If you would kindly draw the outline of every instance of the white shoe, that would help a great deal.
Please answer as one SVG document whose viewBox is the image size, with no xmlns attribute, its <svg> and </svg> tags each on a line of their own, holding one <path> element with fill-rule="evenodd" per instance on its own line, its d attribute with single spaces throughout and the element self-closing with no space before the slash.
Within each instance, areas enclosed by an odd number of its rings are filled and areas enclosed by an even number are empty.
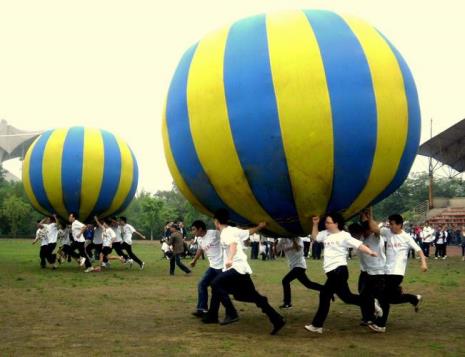
<svg viewBox="0 0 465 357">
<path fill-rule="evenodd" d="M 382 327 L 378 326 L 377 325 L 372 323 L 373 324 L 369 324 L 368 327 L 372 330 L 379 333 L 385 333 L 386 331 L 386 327 Z"/>
<path fill-rule="evenodd" d="M 86 259 L 83 257 L 81 257 L 79 261 L 79 265 L 82 266 L 84 266 Z"/>
<path fill-rule="evenodd" d="M 93 267 L 90 267 L 86 269 L 85 272 L 86 273 L 92 272 L 94 269 Z"/>
<path fill-rule="evenodd" d="M 127 261 L 130 267 L 131 269 L 134 262 L 133 259 L 130 259 Z"/>
<path fill-rule="evenodd" d="M 442 259 L 444 260 L 448 257 L 446 256 L 442 257 Z"/>
<path fill-rule="evenodd" d="M 379 301 L 376 299 L 374 299 L 374 303 L 375 311 L 374 316 L 378 318 L 382 317 L 383 315 L 383 311 L 380 305 L 379 306 Z"/>
<path fill-rule="evenodd" d="M 423 299 L 422 295 L 416 295 L 416 296 L 418 300 L 417 304 L 415 305 L 414 306 L 414 311 L 418 313 L 421 303 L 422 305 Z"/>
<path fill-rule="evenodd" d="M 304 328 L 309 331 L 312 332 L 322 334 L 323 332 L 323 328 L 321 327 L 316 327 L 311 324 L 307 325 L 305 325 Z"/>
<path fill-rule="evenodd" d="M 107 267 L 107 263 L 103 262 L 102 261 L 101 267 Z"/>
<path fill-rule="evenodd" d="M 143 270 L 145 265 L 145 264 L 143 261 L 140 267 L 140 270 Z"/>
<path fill-rule="evenodd" d="M 433 258 L 436 260 L 438 260 L 438 257 Z"/>
</svg>

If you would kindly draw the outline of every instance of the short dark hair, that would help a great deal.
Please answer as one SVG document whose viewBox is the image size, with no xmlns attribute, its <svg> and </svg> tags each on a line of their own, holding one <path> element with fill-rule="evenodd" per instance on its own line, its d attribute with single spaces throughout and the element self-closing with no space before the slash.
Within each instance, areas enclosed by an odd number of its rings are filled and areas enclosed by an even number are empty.
<svg viewBox="0 0 465 357">
<path fill-rule="evenodd" d="M 345 222 L 343 217 L 340 213 L 336 212 L 332 212 L 334 213 L 330 213 L 326 214 L 325 219 L 325 221 L 327 217 L 330 217 L 333 221 L 333 222 L 337 224 L 339 230 L 343 230 Z"/>
<path fill-rule="evenodd" d="M 70 212 L 70 216 L 71 214 L 76 220 L 78 218 L 78 214 L 75 212 Z"/>
<path fill-rule="evenodd" d="M 192 223 L 191 227 L 195 227 L 197 229 L 201 229 L 205 231 L 206 231 L 206 225 L 203 221 L 199 220 L 197 220 Z"/>
<path fill-rule="evenodd" d="M 214 219 L 218 220 L 220 224 L 228 224 L 229 218 L 229 213 L 226 209 L 222 208 L 217 210 L 216 211 L 214 215 Z"/>
<path fill-rule="evenodd" d="M 126 223 L 127 223 L 127 218 L 124 216 L 120 216 L 119 219 Z"/>
<path fill-rule="evenodd" d="M 398 225 L 404 226 L 403 225 L 404 221 L 403 217 L 399 214 L 393 214 L 388 217 L 388 221 L 393 221 Z"/>
<path fill-rule="evenodd" d="M 349 233 L 353 236 L 359 236 L 363 233 L 364 229 L 362 225 L 362 224 L 357 223 L 353 223 L 349 225 L 348 228 Z"/>
</svg>

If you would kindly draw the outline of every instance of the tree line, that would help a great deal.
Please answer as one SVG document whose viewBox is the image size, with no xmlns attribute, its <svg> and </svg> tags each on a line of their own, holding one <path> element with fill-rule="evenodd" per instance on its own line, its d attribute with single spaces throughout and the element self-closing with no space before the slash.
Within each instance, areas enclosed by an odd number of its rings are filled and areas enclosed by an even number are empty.
<svg viewBox="0 0 465 357">
<path fill-rule="evenodd" d="M 211 219 L 197 211 L 180 193 L 175 184 L 170 190 L 153 193 L 143 191 L 138 193 L 128 208 L 121 214 L 126 216 L 129 222 L 148 237 L 159 240 L 166 222 L 182 220 L 188 227 L 195 219 L 202 219 L 211 225 Z M 43 217 L 34 210 L 28 200 L 21 182 L 9 182 L 5 180 L 4 172 L 0 165 L 0 237 L 32 237 L 35 233 L 35 222 Z M 406 213 L 408 219 L 408 212 L 422 202 L 428 200 L 428 176 L 426 172 L 412 173 L 400 188 L 389 197 L 374 206 L 374 214 L 380 221 L 393 213 Z M 437 197 L 465 197 L 465 182 L 460 178 L 446 178 L 442 177 L 434 179 L 433 194 Z"/>
</svg>

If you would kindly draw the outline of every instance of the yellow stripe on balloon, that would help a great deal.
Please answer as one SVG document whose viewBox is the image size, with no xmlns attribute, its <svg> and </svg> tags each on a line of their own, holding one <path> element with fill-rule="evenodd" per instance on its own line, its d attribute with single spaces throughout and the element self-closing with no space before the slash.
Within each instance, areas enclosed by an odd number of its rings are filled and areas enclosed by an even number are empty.
<svg viewBox="0 0 465 357">
<path fill-rule="evenodd" d="M 30 160 L 32 152 L 36 144 L 40 137 L 36 139 L 31 145 L 26 153 L 23 163 L 22 168 L 22 180 L 25 191 L 27 195 L 30 200 L 33 207 L 45 215 L 50 215 L 51 213 L 41 206 L 37 200 L 34 194 L 31 183 L 30 178 Z"/>
<path fill-rule="evenodd" d="M 229 28 L 226 28 L 206 36 L 199 44 L 193 57 L 190 68 L 187 86 L 187 97 L 190 126 L 195 148 L 200 161 L 214 188 L 225 204 L 237 213 L 253 222 L 266 221 L 271 230 L 279 234 L 285 234 L 285 230 L 275 222 L 257 201 L 250 187 L 237 154 L 230 128 L 223 79 L 223 64 L 225 47 Z"/>
<path fill-rule="evenodd" d="M 62 217 L 67 217 L 68 215 L 64 203 L 62 185 L 62 163 L 63 147 L 69 129 L 61 128 L 63 129 L 55 129 L 47 140 L 44 150 L 42 165 L 43 185 L 49 201 L 52 207 L 57 210 L 58 215 Z"/>
<path fill-rule="evenodd" d="M 332 114 L 324 67 L 318 43 L 313 31 L 304 13 L 300 11 L 290 11 L 288 12 L 268 15 L 266 20 L 270 61 L 283 143 L 295 202 L 302 228 L 307 231 L 311 228 L 311 215 L 322 214 L 329 201 L 332 189 L 333 171 L 333 141 Z"/>
<path fill-rule="evenodd" d="M 397 170 L 406 143 L 408 127 L 408 110 L 403 77 L 395 56 L 390 47 L 375 28 L 360 20 L 352 18 L 344 17 L 344 19 L 354 33 L 363 49 L 371 72 L 377 110 L 377 143 L 371 171 L 366 185 L 357 198 L 345 212 L 345 216 L 349 217 L 366 207 L 392 180 Z"/>
<path fill-rule="evenodd" d="M 82 187 L 85 189 L 81 191 L 80 204 L 80 210 L 79 215 L 82 220 L 86 220 L 93 209 L 98 199 L 100 193 L 104 172 L 104 145 L 102 136 L 99 129 L 85 128 L 84 133 L 83 161 L 82 174 Z"/>
<path fill-rule="evenodd" d="M 133 176 L 133 166 L 134 164 L 130 149 L 125 142 L 115 135 L 120 150 L 121 160 L 121 171 L 119 183 L 116 193 L 111 204 L 110 208 L 101 215 L 102 217 L 106 217 L 117 211 L 122 205 L 128 194 L 129 194 L 134 177 Z"/>
<path fill-rule="evenodd" d="M 165 108 L 162 123 L 162 133 L 165 156 L 167 163 L 169 169 L 178 188 L 185 198 L 197 209 L 201 212 L 207 215 L 212 216 L 213 214 L 205 207 L 204 207 L 192 192 L 188 186 L 180 173 L 175 161 L 174 157 L 172 153 L 166 121 L 166 105 Z"/>
</svg>

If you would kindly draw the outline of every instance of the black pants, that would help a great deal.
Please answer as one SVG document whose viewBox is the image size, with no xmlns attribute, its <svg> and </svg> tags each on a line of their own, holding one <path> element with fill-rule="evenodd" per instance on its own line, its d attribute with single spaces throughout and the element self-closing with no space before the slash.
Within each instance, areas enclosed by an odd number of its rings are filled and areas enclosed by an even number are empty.
<svg viewBox="0 0 465 357">
<path fill-rule="evenodd" d="M 47 246 L 47 260 L 50 264 L 54 264 L 56 261 L 56 254 L 53 253 L 55 249 L 56 245 L 56 243 L 49 243 Z"/>
<path fill-rule="evenodd" d="M 128 244 L 125 242 L 122 243 L 122 247 L 125 251 L 126 250 L 128 256 L 141 266 L 142 266 L 142 261 L 134 254 L 132 250 L 132 246 Z"/>
<path fill-rule="evenodd" d="M 385 284 L 384 291 L 382 295 L 379 300 L 381 308 L 383 309 L 383 317 L 376 319 L 376 324 L 381 327 L 385 327 L 389 316 L 390 304 L 396 304 L 409 303 L 415 305 L 418 303 L 418 299 L 416 295 L 408 294 L 404 294 L 401 286 L 400 286 L 403 280 L 403 275 L 385 275 Z"/>
<path fill-rule="evenodd" d="M 48 245 L 41 245 L 39 254 L 40 260 L 40 264 L 42 268 L 45 268 L 46 266 L 46 261 L 48 254 Z"/>
<path fill-rule="evenodd" d="M 129 259 L 128 255 L 125 254 L 122 249 L 122 242 L 115 242 L 112 244 L 112 248 L 114 249 L 118 256 L 123 257 L 125 261 Z"/>
<path fill-rule="evenodd" d="M 445 249 L 445 244 L 436 244 L 435 255 L 436 258 L 441 258 L 445 256 L 446 248 Z"/>
<path fill-rule="evenodd" d="M 77 258 L 85 258 L 85 267 L 87 268 L 91 267 L 91 263 L 85 251 L 85 244 L 86 243 L 82 242 L 73 241 L 72 245 L 71 246 L 72 251 L 71 253 L 72 257 Z M 75 253 L 77 249 L 78 253 Z"/>
<path fill-rule="evenodd" d="M 358 283 L 358 291 L 360 295 L 362 291 L 363 291 L 366 284 L 367 279 L 368 277 L 368 273 L 363 271 L 361 271 L 359 276 Z"/>
<path fill-rule="evenodd" d="M 465 246 L 463 243 L 461 247 L 462 247 L 462 257 L 464 257 L 465 255 Z"/>
<path fill-rule="evenodd" d="M 425 256 L 425 257 L 429 257 L 430 249 L 430 243 L 426 243 L 424 241 L 421 245 L 422 250 Z"/>
<path fill-rule="evenodd" d="M 234 269 L 230 269 L 219 274 L 212 282 L 212 295 L 210 307 L 208 313 L 208 317 L 212 319 L 218 319 L 218 311 L 221 303 L 225 308 L 226 315 L 233 318 L 239 316 L 228 294 L 232 294 L 237 301 L 248 302 L 255 303 L 257 307 L 261 308 L 262 312 L 266 314 L 271 322 L 274 324 L 283 320 L 282 316 L 271 307 L 266 297 L 261 295 L 257 292 L 249 274 L 240 274 Z"/>
<path fill-rule="evenodd" d="M 71 245 L 65 244 L 61 247 L 61 249 L 62 255 L 67 258 L 67 261 L 70 262 L 71 260 L 72 254 L 72 250 Z"/>
<path fill-rule="evenodd" d="M 374 313 L 375 309 L 374 299 L 376 298 L 380 302 L 384 294 L 385 288 L 385 275 L 370 275 L 366 274 L 365 281 L 360 293 L 361 300 L 362 320 L 366 322 L 371 321 L 375 321 Z"/>
<path fill-rule="evenodd" d="M 101 252 L 101 253 L 103 256 L 103 262 L 106 263 L 108 262 L 108 257 L 112 252 L 112 248 L 110 247 L 102 247 Z"/>
<path fill-rule="evenodd" d="M 331 299 L 334 293 L 343 301 L 348 304 L 360 306 L 361 302 L 360 296 L 352 293 L 348 285 L 348 271 L 347 266 L 340 266 L 335 269 L 327 273 L 327 279 L 320 293 L 319 306 L 312 323 L 313 326 L 318 327 L 322 327 L 327 317 L 329 311 Z"/>
<path fill-rule="evenodd" d="M 191 272 L 181 261 L 181 254 L 173 254 L 170 258 L 170 274 L 173 275 L 174 275 L 175 267 L 176 264 L 180 269 L 186 273 L 190 273 Z"/>
<path fill-rule="evenodd" d="M 258 259 L 259 249 L 259 242 L 252 242 L 251 245 L 251 259 Z"/>
<path fill-rule="evenodd" d="M 291 305 L 291 292 L 290 283 L 297 278 L 299 282 L 307 288 L 314 290 L 321 291 L 323 285 L 313 282 L 307 277 L 306 273 L 306 269 L 298 267 L 294 267 L 282 280 L 283 290 L 283 296 L 284 294 L 283 300 L 284 304 Z"/>
<path fill-rule="evenodd" d="M 310 247 L 310 242 L 304 241 L 303 244 L 304 249 L 303 247 L 303 249 L 304 257 L 307 258 L 309 253 Z"/>
</svg>

